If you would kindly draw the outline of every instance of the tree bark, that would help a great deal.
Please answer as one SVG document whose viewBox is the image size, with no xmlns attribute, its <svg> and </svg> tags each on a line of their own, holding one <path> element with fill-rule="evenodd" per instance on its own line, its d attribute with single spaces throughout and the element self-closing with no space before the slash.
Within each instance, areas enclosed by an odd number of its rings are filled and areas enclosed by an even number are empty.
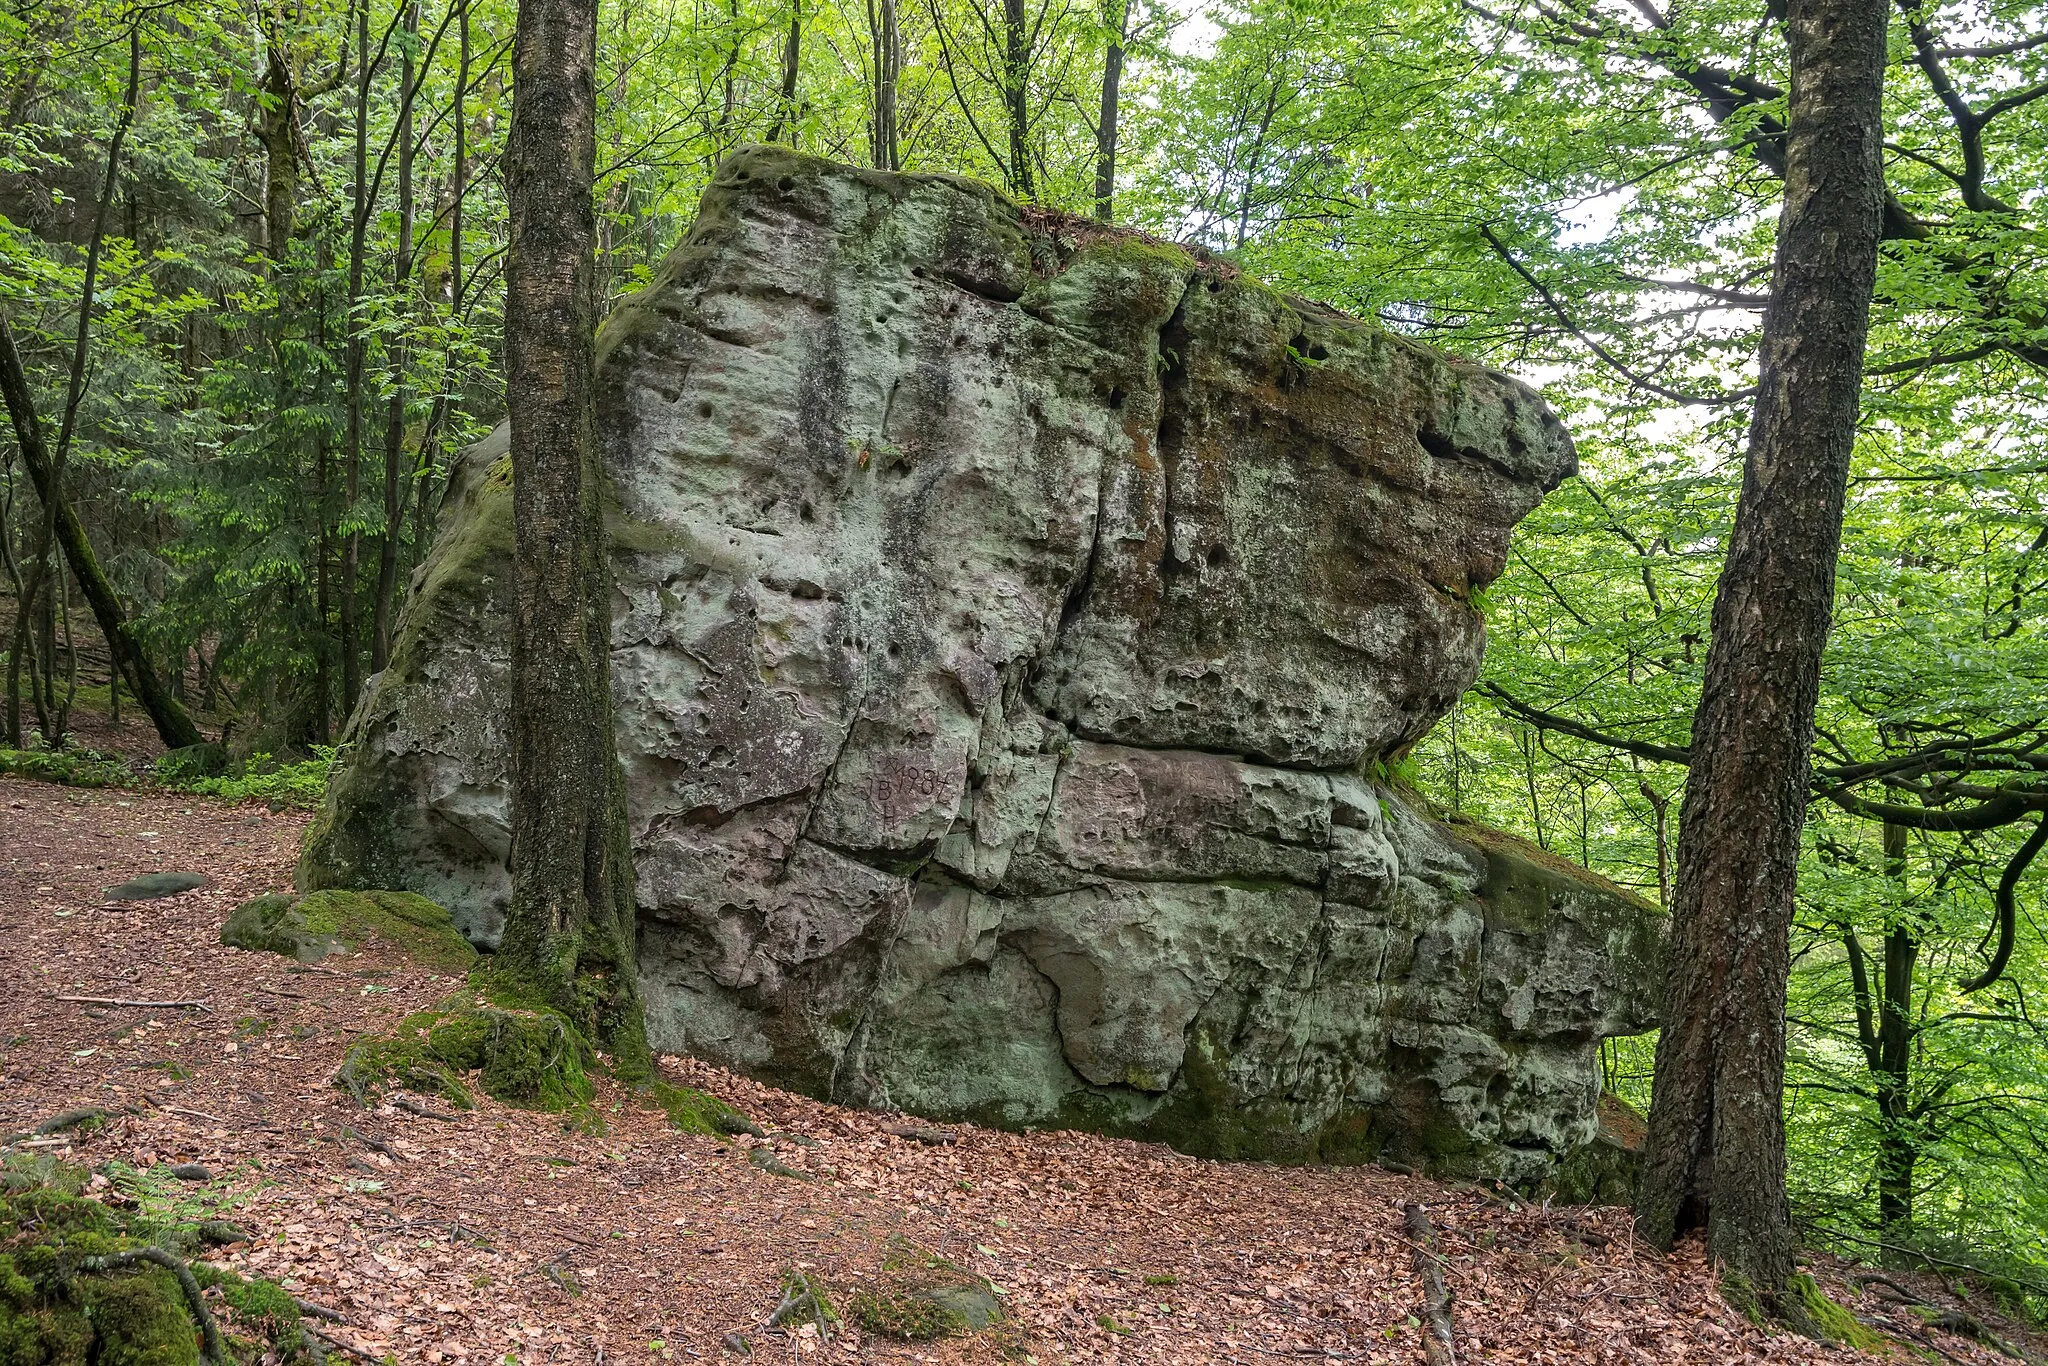
<svg viewBox="0 0 2048 1366">
<path fill-rule="evenodd" d="M 1005 39 L 1003 92 L 1009 140 L 1011 190 L 1028 201 L 1036 194 L 1030 159 L 1030 131 L 1028 77 L 1031 55 L 1024 0 L 1004 0 L 1004 33 Z"/>
<path fill-rule="evenodd" d="M 871 161 L 878 170 L 896 171 L 901 169 L 896 98 L 901 59 L 901 47 L 897 0 L 866 0 L 873 60 L 873 101 L 870 113 Z"/>
<path fill-rule="evenodd" d="M 1128 30 L 1131 0 L 1111 0 L 1114 37 L 1107 46 L 1097 129 L 1097 164 L 1094 187 L 1094 216 L 1101 223 L 1113 222 L 1116 165 L 1120 111 L 1120 84 Z"/>
<path fill-rule="evenodd" d="M 595 432 L 595 0 L 520 0 L 514 44 L 514 106 L 507 179 L 511 223 L 505 331 L 515 522 L 515 602 L 511 679 L 512 794 L 511 901 L 500 959 L 612 1051 L 622 1071 L 644 1077 L 651 1072 L 637 994 L 633 881 L 626 804 L 615 748 L 609 673 L 611 581 L 603 515 L 604 488 Z"/>
<path fill-rule="evenodd" d="M 267 52 L 256 111 L 256 134 L 265 151 L 264 207 L 266 253 L 274 264 L 285 261 L 291 238 L 296 229 L 296 205 L 299 189 L 299 165 L 296 128 L 297 94 L 279 26 L 269 21 L 263 25 Z"/>
<path fill-rule="evenodd" d="M 373 68 L 369 43 L 368 0 L 355 0 L 358 45 L 350 247 L 346 312 L 345 375 L 344 530 L 338 586 L 342 693 L 340 712 L 345 719 L 353 711 L 360 688 L 359 580 L 361 535 L 356 523 L 363 449 L 363 383 L 366 364 L 366 342 L 357 313 L 364 289 L 369 214 L 371 210 L 368 159 L 368 126 Z"/>
<path fill-rule="evenodd" d="M 390 353 L 392 391 L 388 406 L 384 447 L 383 497 L 384 529 L 379 540 L 379 562 L 372 617 L 371 672 L 381 672 L 388 662 L 396 591 L 398 555 L 403 526 L 402 471 L 406 410 L 406 370 L 409 352 L 401 332 L 392 343 Z M 408 310 L 409 283 L 413 267 L 414 190 L 413 115 L 416 86 L 412 44 L 409 40 L 402 49 L 400 110 L 397 129 L 398 237 L 393 273 L 395 304 L 402 320 Z M 419 11 L 416 0 L 410 0 L 404 12 L 404 29 L 409 38 L 417 36 Z"/>
<path fill-rule="evenodd" d="M 1772 1311 L 1797 1318 L 1797 1300 L 1784 1292 L 1792 1267 L 1782 1108 L 1790 918 L 1805 807 L 1820 659 L 1828 630 L 1882 216 L 1881 100 L 1886 48 L 1884 0 L 1791 0 L 1788 21 L 1792 76 L 1785 193 L 1741 498 L 1717 597 L 1680 830 L 1663 1033 L 1659 1039 L 1646 1163 L 1638 1198 L 1639 1229 L 1662 1247 L 1688 1228 L 1707 1228 L 1710 1255 Z"/>
<path fill-rule="evenodd" d="M 781 62 L 781 82 L 777 115 L 764 141 L 770 143 L 780 142 L 787 128 L 792 149 L 796 144 L 796 93 L 800 77 L 803 21 L 802 0 L 791 0 L 790 19 Z"/>
</svg>

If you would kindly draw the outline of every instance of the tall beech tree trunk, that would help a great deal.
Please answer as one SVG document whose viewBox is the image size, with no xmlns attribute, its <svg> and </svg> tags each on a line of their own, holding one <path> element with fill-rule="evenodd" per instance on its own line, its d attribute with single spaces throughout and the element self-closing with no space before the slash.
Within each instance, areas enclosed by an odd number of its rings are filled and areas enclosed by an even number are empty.
<svg viewBox="0 0 2048 1366">
<path fill-rule="evenodd" d="M 625 795 L 615 751 L 609 670 L 611 581 L 603 517 L 603 482 L 595 431 L 595 0 L 520 0 L 514 43 L 514 103 L 507 176 L 510 219 L 505 336 L 515 522 L 511 703 L 512 785 L 511 901 L 500 958 L 612 1051 L 623 1073 L 645 1077 L 651 1071 L 636 987 L 633 877 Z"/>
<path fill-rule="evenodd" d="M 1791 67 L 1786 183 L 1742 493 L 1716 600 L 1679 839 L 1665 1010 L 1657 1055 L 1648 1147 L 1638 1199 L 1638 1228 L 1659 1246 L 1690 1228 L 1706 1227 L 1711 1255 L 1773 1311 L 1797 1318 L 1798 1303 L 1784 1292 L 1792 1267 L 1782 1107 L 1790 918 L 1805 807 L 1820 659 L 1828 631 L 1881 223 L 1881 104 L 1887 19 L 1885 0 L 1791 0 L 1788 19 Z"/>
</svg>

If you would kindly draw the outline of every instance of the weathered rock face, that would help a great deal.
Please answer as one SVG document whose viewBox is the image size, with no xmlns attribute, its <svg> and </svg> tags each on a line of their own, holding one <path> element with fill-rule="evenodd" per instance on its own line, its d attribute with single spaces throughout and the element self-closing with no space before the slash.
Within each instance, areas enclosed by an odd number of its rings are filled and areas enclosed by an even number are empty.
<svg viewBox="0 0 2048 1366">
<path fill-rule="evenodd" d="M 1658 924 L 1644 904 L 1502 836 L 1434 822 L 1374 778 L 1474 681 L 1484 642 L 1472 595 L 1501 572 L 1511 526 L 1574 466 L 1569 438 L 1533 391 L 1149 241 L 1028 215 L 983 186 L 946 177 L 875 174 L 757 147 L 722 166 L 689 239 L 601 337 L 601 426 L 614 503 L 614 685 L 636 837 L 643 977 L 653 1042 L 823 1096 L 1015 1125 L 1069 1124 L 1164 1137 L 1198 1153 L 1346 1159 L 1381 1151 L 1531 1181 L 1593 1135 L 1597 1039 L 1649 1026 Z M 451 482 L 440 540 L 415 584 L 391 667 L 372 683 L 350 726 L 354 745 L 300 870 L 306 885 L 408 887 L 444 903 L 478 942 L 495 940 L 506 901 L 510 496 L 503 432 L 466 455 Z"/>
</svg>

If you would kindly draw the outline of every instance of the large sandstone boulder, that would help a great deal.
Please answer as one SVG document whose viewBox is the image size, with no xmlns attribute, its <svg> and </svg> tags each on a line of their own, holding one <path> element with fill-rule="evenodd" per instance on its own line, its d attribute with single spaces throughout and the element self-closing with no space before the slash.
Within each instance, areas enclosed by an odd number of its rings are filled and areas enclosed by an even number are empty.
<svg viewBox="0 0 2048 1366">
<path fill-rule="evenodd" d="M 1594 1135 L 1597 1040 L 1650 1026 L 1658 920 L 1643 902 L 1506 837 L 1431 819 L 1384 776 L 1475 679 L 1485 632 L 1473 595 L 1501 573 L 1511 526 L 1574 466 L 1572 445 L 1549 408 L 1525 385 L 1267 288 L 1178 248 L 1023 209 L 965 179 L 874 173 L 754 147 L 720 168 L 689 239 L 601 335 L 601 429 L 612 499 L 614 688 L 636 840 L 643 976 L 652 1042 L 822 1096 L 1009 1125 L 1071 1125 L 1162 1137 L 1194 1153 L 1341 1159 L 1376 1155 L 1535 1181 Z M 390 667 L 368 687 L 300 875 L 305 886 L 409 887 L 448 907 L 479 944 L 497 939 L 506 902 L 510 473 L 503 432 L 464 455 L 450 483 L 439 541 L 417 577 Z"/>
</svg>

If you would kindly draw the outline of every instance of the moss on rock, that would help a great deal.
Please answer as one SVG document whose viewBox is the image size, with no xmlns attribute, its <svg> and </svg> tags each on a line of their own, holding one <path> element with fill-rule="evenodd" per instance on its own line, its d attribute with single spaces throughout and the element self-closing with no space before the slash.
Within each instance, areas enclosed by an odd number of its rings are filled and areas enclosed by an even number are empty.
<svg viewBox="0 0 2048 1366">
<path fill-rule="evenodd" d="M 848 1302 L 848 1316 L 865 1331 L 900 1340 L 923 1341 L 978 1332 L 994 1326 L 1003 1320 L 1003 1311 L 988 1282 L 940 1256 L 897 1237 L 878 1275 L 855 1289 Z"/>
<path fill-rule="evenodd" d="M 246 902 L 232 913 L 221 934 L 223 945 L 280 954 L 311 964 L 337 953 L 354 952 L 375 941 L 390 944 L 421 965 L 456 974 L 475 966 L 478 956 L 474 948 L 456 931 L 446 909 L 411 892 L 327 890 L 298 897 L 272 893 Z"/>
<path fill-rule="evenodd" d="M 759 1134 L 760 1130 L 741 1112 L 720 1099 L 705 1092 L 656 1080 L 651 1089 L 652 1098 L 668 1117 L 671 1126 L 683 1132 L 717 1136 L 748 1132 Z"/>
<path fill-rule="evenodd" d="M 205 1359 L 200 1318 L 179 1278 L 183 1264 L 171 1250 L 205 1243 L 203 1231 L 159 1220 L 144 1211 L 118 1210 L 80 1195 L 86 1173 L 74 1167 L 15 1162 L 6 1169 L 11 1180 L 0 1186 L 0 1366 L 196 1366 Z M 189 1268 L 198 1287 L 219 1287 L 222 1364 L 295 1361 L 305 1348 L 296 1302 L 280 1286 L 200 1264 Z M 170 1262 L 127 1259 L 139 1252 Z"/>
<path fill-rule="evenodd" d="M 390 1034 L 366 1036 L 350 1047 L 335 1082 L 364 1105 L 394 1088 L 439 1095 L 461 1108 L 471 1107 L 470 1083 L 501 1102 L 544 1113 L 577 1113 L 587 1129 L 594 1091 L 588 1070 L 597 1059 L 587 1040 L 569 1019 L 557 1011 L 526 1003 L 527 996 L 495 974 L 473 972 L 469 989 L 446 1000 L 439 1009 L 419 1012 L 402 1020 Z"/>
</svg>

